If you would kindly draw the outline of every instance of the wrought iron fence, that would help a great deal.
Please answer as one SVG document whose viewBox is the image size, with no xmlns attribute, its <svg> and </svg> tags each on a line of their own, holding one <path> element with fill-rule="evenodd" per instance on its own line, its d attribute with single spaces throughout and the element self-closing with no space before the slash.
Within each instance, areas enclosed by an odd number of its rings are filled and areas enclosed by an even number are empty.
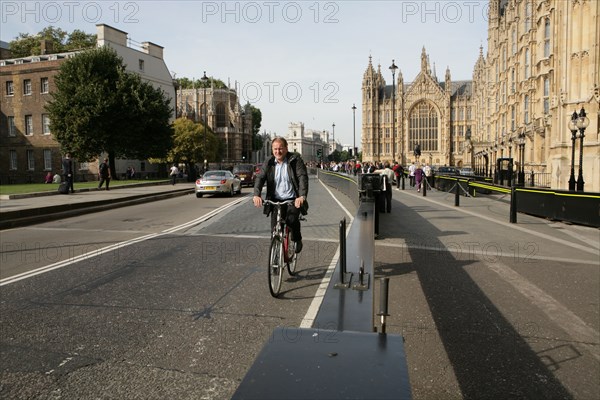
<svg viewBox="0 0 600 400">
<path fill-rule="evenodd" d="M 551 173 L 547 172 L 537 172 L 532 170 L 525 174 L 525 186 L 536 187 L 550 188 L 551 177 Z"/>
</svg>

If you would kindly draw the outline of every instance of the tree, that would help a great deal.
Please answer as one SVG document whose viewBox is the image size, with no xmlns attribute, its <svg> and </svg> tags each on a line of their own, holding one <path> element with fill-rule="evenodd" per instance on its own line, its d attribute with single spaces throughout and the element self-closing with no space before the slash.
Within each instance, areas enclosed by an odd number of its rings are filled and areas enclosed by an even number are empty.
<svg viewBox="0 0 600 400">
<path fill-rule="evenodd" d="M 204 125 L 200 123 L 196 123 L 186 118 L 179 118 L 173 123 L 174 135 L 174 145 L 168 155 L 168 162 L 184 162 L 188 167 L 189 174 L 188 175 L 190 181 L 195 181 L 195 164 L 202 164 L 204 160 L 215 159 L 218 146 L 217 142 L 218 140 L 212 131 Z M 206 148 L 203 147 L 206 142 Z"/>
<path fill-rule="evenodd" d="M 41 41 L 46 40 L 50 42 L 52 47 L 50 51 L 46 50 L 48 54 L 58 53 L 83 49 L 92 48 L 96 45 L 96 34 L 88 34 L 79 30 L 75 30 L 70 34 L 59 28 L 48 26 L 34 36 L 27 33 L 19 33 L 18 37 L 8 44 L 13 58 L 24 57 L 41 54 Z"/>
<path fill-rule="evenodd" d="M 248 103 L 246 107 L 252 114 L 252 147 L 253 151 L 257 151 L 263 148 L 263 139 L 259 133 L 261 126 L 262 118 L 262 114 L 260 109 L 251 105 Z"/>
<path fill-rule="evenodd" d="M 108 46 L 84 51 L 64 62 L 55 78 L 56 89 L 46 107 L 51 121 L 51 130 L 64 151 L 70 152 L 80 160 L 89 161 L 94 159 L 102 152 L 108 152 L 111 166 L 114 171 L 114 158 L 119 157 L 142 159 L 153 157 L 164 157 L 172 145 L 172 129 L 169 122 L 172 111 L 169 100 L 160 89 L 156 89 L 146 82 L 142 82 L 139 75 L 126 72 L 122 59 Z"/>
</svg>

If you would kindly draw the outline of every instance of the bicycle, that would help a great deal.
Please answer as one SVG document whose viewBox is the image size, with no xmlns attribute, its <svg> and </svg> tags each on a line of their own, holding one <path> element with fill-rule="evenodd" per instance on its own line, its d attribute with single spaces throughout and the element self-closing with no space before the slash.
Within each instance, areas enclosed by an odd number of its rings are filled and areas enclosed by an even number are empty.
<svg viewBox="0 0 600 400">
<path fill-rule="evenodd" d="M 295 275 L 298 255 L 295 251 L 296 249 L 296 243 L 290 239 L 290 229 L 282 216 L 282 206 L 286 206 L 289 204 L 294 204 L 294 200 L 289 200 L 281 202 L 276 202 L 265 199 L 264 204 L 269 204 L 274 205 L 277 209 L 277 221 L 272 231 L 269 255 L 268 275 L 269 281 L 269 289 L 272 296 L 277 297 L 280 293 L 284 267 L 286 266 L 291 277 Z"/>
</svg>

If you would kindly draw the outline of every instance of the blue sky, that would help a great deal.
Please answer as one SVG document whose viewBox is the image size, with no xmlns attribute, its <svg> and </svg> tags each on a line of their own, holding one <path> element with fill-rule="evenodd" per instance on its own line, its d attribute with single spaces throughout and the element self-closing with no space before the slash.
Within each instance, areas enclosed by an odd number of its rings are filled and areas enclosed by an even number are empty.
<svg viewBox="0 0 600 400">
<path fill-rule="evenodd" d="M 165 47 L 164 55 L 168 68 L 179 77 L 200 78 L 204 72 L 233 85 L 237 81 L 242 103 L 249 102 L 262 110 L 263 119 L 261 131 L 286 135 L 289 122 L 304 122 L 307 128 L 331 131 L 335 122 L 335 139 L 344 144 L 353 144 L 353 122 L 352 105 L 356 102 L 356 144 L 360 144 L 361 108 L 361 80 L 371 54 L 375 68 L 380 63 L 386 83 L 391 84 L 392 78 L 389 68 L 393 58 L 403 74 L 405 82 L 411 82 L 419 71 L 421 50 L 424 45 L 439 78 L 443 79 L 447 65 L 454 80 L 470 80 L 480 46 L 487 50 L 487 17 L 488 1 L 469 0 L 371 1 L 69 1 L 34 2 L 1 0 L 0 5 L 0 40 L 12 41 L 20 32 L 37 33 L 46 26 L 53 25 L 69 32 L 76 29 L 95 34 L 97 23 L 105 23 L 129 33 L 130 38 L 138 42 L 149 41 Z"/>
</svg>

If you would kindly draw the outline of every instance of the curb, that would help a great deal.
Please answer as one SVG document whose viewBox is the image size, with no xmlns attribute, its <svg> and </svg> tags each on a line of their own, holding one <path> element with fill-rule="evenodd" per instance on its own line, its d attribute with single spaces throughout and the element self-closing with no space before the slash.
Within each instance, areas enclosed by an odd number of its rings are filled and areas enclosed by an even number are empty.
<svg viewBox="0 0 600 400">
<path fill-rule="evenodd" d="M 194 188 L 176 190 L 160 193 L 145 194 L 117 199 L 104 200 L 82 203 L 69 204 L 43 208 L 23 210 L 2 213 L 0 216 L 0 230 L 31 225 L 60 219 L 97 212 L 127 206 L 171 198 L 194 193 Z"/>
</svg>

